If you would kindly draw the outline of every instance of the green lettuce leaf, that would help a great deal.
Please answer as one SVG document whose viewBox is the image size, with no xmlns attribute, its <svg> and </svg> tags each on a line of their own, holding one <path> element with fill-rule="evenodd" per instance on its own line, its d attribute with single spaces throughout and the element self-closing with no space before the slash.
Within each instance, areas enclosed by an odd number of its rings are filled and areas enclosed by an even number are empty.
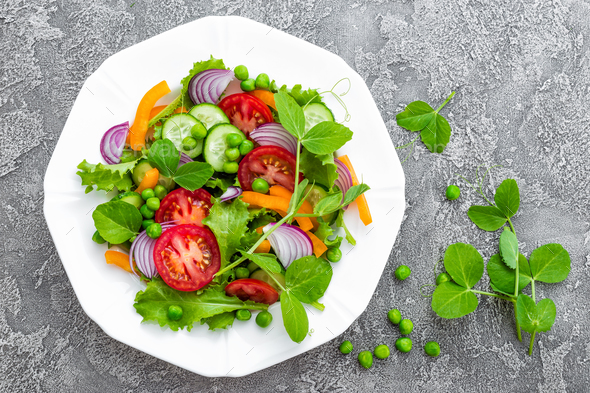
<svg viewBox="0 0 590 393">
<path fill-rule="evenodd" d="M 317 155 L 310 153 L 307 149 L 303 149 L 300 158 L 300 169 L 308 180 L 312 183 L 320 184 L 326 187 L 331 191 L 335 181 L 338 177 L 336 164 L 334 162 L 333 154 Z"/>
<path fill-rule="evenodd" d="M 249 301 L 243 302 L 239 298 L 226 296 L 222 286 L 211 286 L 199 293 L 178 291 L 170 287 L 159 277 L 149 282 L 146 289 L 137 293 L 134 306 L 136 310 L 143 318 L 143 322 L 152 320 L 157 322 L 162 327 L 166 326 L 175 331 L 186 328 L 189 332 L 194 324 L 206 318 L 210 318 L 216 315 L 234 311 L 239 309 L 266 310 L 268 305 Z M 181 307 L 183 311 L 182 318 L 176 321 L 168 319 L 168 308 L 173 305 Z"/>
<path fill-rule="evenodd" d="M 289 89 L 285 84 L 280 89 L 281 91 L 285 91 L 294 98 L 297 103 L 301 106 L 303 106 L 308 103 L 322 103 L 321 97 L 318 94 L 317 89 L 311 89 L 303 90 L 302 85 L 298 84 Z"/>
<path fill-rule="evenodd" d="M 82 185 L 87 186 L 85 192 L 88 193 L 94 190 L 103 190 L 108 192 L 112 191 L 115 187 L 120 191 L 130 191 L 133 185 L 133 182 L 129 173 L 135 166 L 138 161 L 133 161 L 114 165 L 90 164 L 85 160 L 76 167 L 81 170 L 75 173 L 82 178 Z"/>
<path fill-rule="evenodd" d="M 227 329 L 228 327 L 232 326 L 235 319 L 235 314 L 232 310 L 232 312 L 227 312 L 215 315 L 209 318 L 207 318 L 201 321 L 202 324 L 206 322 L 209 327 L 209 330 L 223 329 Z"/>
</svg>

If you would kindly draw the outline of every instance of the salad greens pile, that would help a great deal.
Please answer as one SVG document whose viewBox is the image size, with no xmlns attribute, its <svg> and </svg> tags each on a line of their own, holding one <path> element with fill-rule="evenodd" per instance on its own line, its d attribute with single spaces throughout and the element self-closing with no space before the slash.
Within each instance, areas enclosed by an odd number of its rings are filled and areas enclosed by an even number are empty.
<svg viewBox="0 0 590 393">
<path fill-rule="evenodd" d="M 248 78 L 247 68 L 241 65 L 235 75 L 221 60 L 212 58 L 197 62 L 183 80 L 180 94 L 167 107 L 139 108 L 130 133 L 145 132 L 145 145 L 135 148 L 121 136 L 101 141 L 103 156 L 110 165 L 81 162 L 78 173 L 87 191 L 117 191 L 112 200 L 97 206 L 92 215 L 96 229 L 93 240 L 108 244 L 107 261 L 139 275 L 147 287 L 137 293 L 134 306 L 144 321 L 154 321 L 175 331 L 206 323 L 211 330 L 229 328 L 237 318 L 242 321 L 250 320 L 250 311 L 267 311 L 274 302 L 279 301 L 285 328 L 291 339 L 299 344 L 309 333 L 309 323 L 304 303 L 323 311 L 325 306 L 319 302 L 332 280 L 332 262 L 340 261 L 342 237 L 336 235 L 338 228 L 343 228 L 348 243 L 356 244 L 344 221 L 344 208 L 370 189 L 365 183 L 356 184 L 345 164 L 337 160 L 334 153 L 352 139 L 352 131 L 335 120 L 316 89 L 279 87 L 264 74 L 241 85 L 243 92 L 222 94 L 233 77 Z M 153 99 L 158 89 L 166 93 L 167 85 L 163 82 L 145 94 Z M 145 131 L 138 120 L 147 111 L 152 111 Z M 257 323 L 265 328 L 273 318 L 265 314 Z M 266 139 L 256 137 L 258 130 L 269 124 L 275 124 L 264 131 Z"/>
<path fill-rule="evenodd" d="M 477 294 L 495 297 L 512 303 L 515 311 L 515 321 L 518 339 L 522 342 L 521 329 L 531 334 L 529 350 L 531 356 L 536 333 L 550 330 L 556 318 L 556 306 L 550 298 L 542 299 L 537 303 L 535 285 L 540 282 L 549 283 L 561 282 L 567 278 L 571 269 L 570 255 L 560 244 L 550 243 L 539 247 L 532 252 L 528 260 L 520 251 L 515 229 L 512 220 L 520 206 L 520 195 L 517 183 L 514 179 L 505 179 L 496 190 L 493 203 L 482 190 L 482 181 L 478 179 L 478 188 L 467 182 L 489 205 L 483 206 L 474 205 L 469 208 L 468 215 L 472 222 L 480 229 L 491 232 L 504 228 L 499 237 L 498 253 L 490 258 L 487 265 L 487 271 L 493 293 L 472 289 L 483 277 L 484 269 L 484 261 L 481 255 L 472 245 L 461 243 L 451 244 L 444 253 L 444 266 L 452 281 L 441 280 L 432 296 L 432 309 L 443 318 L 458 318 L 476 311 L 478 304 Z M 526 295 L 522 291 L 531 284 L 531 296 Z M 504 227 L 507 222 L 509 227 Z"/>
</svg>

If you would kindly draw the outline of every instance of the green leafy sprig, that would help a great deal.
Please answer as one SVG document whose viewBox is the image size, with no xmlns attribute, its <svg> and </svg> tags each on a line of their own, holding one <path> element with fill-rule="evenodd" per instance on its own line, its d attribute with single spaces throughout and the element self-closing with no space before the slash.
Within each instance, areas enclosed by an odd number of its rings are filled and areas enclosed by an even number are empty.
<svg viewBox="0 0 590 393">
<path fill-rule="evenodd" d="M 493 293 L 472 289 L 483 276 L 484 265 L 482 257 L 473 246 L 461 243 L 452 244 L 447 249 L 444 256 L 444 267 L 454 282 L 446 282 L 437 286 L 432 296 L 432 309 L 443 318 L 459 318 L 476 310 L 478 303 L 477 294 L 495 297 L 513 303 L 518 340 L 522 341 L 521 329 L 531 334 L 529 350 L 531 356 L 536 333 L 550 330 L 556 318 L 556 310 L 554 302 L 550 299 L 544 299 L 536 303 L 536 295 L 535 286 L 536 282 L 557 283 L 566 279 L 571 269 L 571 262 L 569 254 L 560 244 L 552 243 L 541 246 L 532 252 L 529 260 L 519 252 L 518 240 L 511 219 L 517 212 L 520 205 L 520 195 L 517 183 L 512 179 L 504 180 L 496 190 L 493 204 L 484 193 L 478 176 L 479 190 L 469 184 L 488 202 L 489 206 L 471 206 L 468 212 L 469 218 L 480 228 L 487 231 L 495 231 L 508 222 L 511 228 L 505 227 L 499 238 L 499 253 L 492 256 L 487 265 L 487 271 Z M 521 293 L 531 283 L 531 297 Z"/>
<path fill-rule="evenodd" d="M 441 105 L 435 111 L 430 105 L 423 101 L 415 101 L 407 105 L 404 111 L 396 115 L 397 125 L 413 132 L 420 131 L 420 135 L 410 142 L 402 146 L 397 149 L 405 148 L 411 145 L 412 149 L 404 161 L 406 161 L 413 150 L 415 141 L 420 137 L 425 146 L 433 153 L 442 153 L 450 140 L 451 132 L 451 128 L 447 120 L 439 113 L 452 98 L 455 94 L 454 90 Z"/>
</svg>

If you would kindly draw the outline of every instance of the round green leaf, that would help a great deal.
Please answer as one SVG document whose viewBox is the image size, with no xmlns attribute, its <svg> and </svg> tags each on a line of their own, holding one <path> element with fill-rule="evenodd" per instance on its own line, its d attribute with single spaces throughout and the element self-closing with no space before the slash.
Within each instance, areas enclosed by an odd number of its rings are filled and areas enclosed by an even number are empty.
<svg viewBox="0 0 590 393">
<path fill-rule="evenodd" d="M 497 230 L 503 226 L 506 223 L 507 219 L 504 215 L 504 213 L 496 207 L 492 206 L 471 206 L 469 209 L 467 214 L 474 224 L 483 230 L 492 232 Z"/>
<path fill-rule="evenodd" d="M 495 286 L 494 290 L 503 292 L 509 294 L 514 294 L 515 284 L 515 270 L 512 269 L 506 266 L 502 261 L 499 254 L 495 254 L 490 259 L 487 265 L 487 270 L 491 283 Z M 530 282 L 530 271 L 528 263 L 525 256 L 519 253 L 519 292 L 523 290 Z"/>
<path fill-rule="evenodd" d="M 499 242 L 499 246 L 500 254 L 504 263 L 511 269 L 515 269 L 518 258 L 519 257 L 518 242 L 516 235 L 509 229 L 505 228 L 500 237 Z"/>
<path fill-rule="evenodd" d="M 95 226 L 103 239 L 113 244 L 121 244 L 137 234 L 141 226 L 143 218 L 138 209 L 132 204 L 119 200 L 115 200 L 97 206 L 92 215 Z"/>
<path fill-rule="evenodd" d="M 309 322 L 307 314 L 301 302 L 289 291 L 283 291 L 280 296 L 281 311 L 285 328 L 289 336 L 294 342 L 299 343 L 305 339 L 309 330 Z"/>
<path fill-rule="evenodd" d="M 481 278 L 483 274 L 484 266 L 483 258 L 480 254 L 472 245 L 463 243 L 456 243 L 449 246 L 446 251 L 444 257 L 444 265 L 446 270 L 457 284 L 464 287 L 469 288 L 473 287 Z"/>
<path fill-rule="evenodd" d="M 521 294 L 517 300 L 517 319 L 522 329 L 530 333 L 539 332 L 545 332 L 550 330 L 555 321 L 556 315 L 556 308 L 554 302 L 550 299 L 543 299 L 537 304 L 528 296 Z"/>
<path fill-rule="evenodd" d="M 511 217 L 515 215 L 519 208 L 520 202 L 520 198 L 518 185 L 514 179 L 505 179 L 497 189 L 494 198 L 494 200 L 497 206 L 507 217 Z"/>
<path fill-rule="evenodd" d="M 532 278 L 537 281 L 549 283 L 556 283 L 565 280 L 568 276 L 571 269 L 571 262 L 569 254 L 560 244 L 555 243 L 551 243 L 542 246 L 534 250 L 530 257 L 530 265 Z"/>
<path fill-rule="evenodd" d="M 450 282 L 445 282 L 438 286 L 433 294 L 431 306 L 432 308 L 440 317 L 448 319 L 458 318 L 475 311 L 478 305 L 478 298 L 469 289 L 462 287 Z"/>
</svg>

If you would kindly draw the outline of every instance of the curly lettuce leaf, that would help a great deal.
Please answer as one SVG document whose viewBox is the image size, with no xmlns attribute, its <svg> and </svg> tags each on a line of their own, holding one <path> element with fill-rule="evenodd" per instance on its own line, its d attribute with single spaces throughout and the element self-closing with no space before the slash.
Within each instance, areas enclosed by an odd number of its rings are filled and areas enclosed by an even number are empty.
<svg viewBox="0 0 590 393">
<path fill-rule="evenodd" d="M 334 183 L 338 177 L 336 164 L 334 162 L 334 158 L 332 154 L 318 155 L 309 152 L 307 149 L 303 149 L 300 158 L 300 169 L 308 180 L 317 184 L 320 184 L 326 187 L 331 191 Z"/>
<path fill-rule="evenodd" d="M 211 286 L 200 292 L 188 292 L 178 291 L 170 287 L 160 278 L 155 278 L 147 284 L 146 289 L 137 293 L 134 306 L 136 310 L 143 318 L 142 322 L 149 321 L 155 321 L 162 327 L 166 326 L 175 331 L 186 328 L 189 332 L 194 324 L 204 319 L 210 318 L 220 314 L 234 311 L 239 309 L 260 310 L 266 310 L 268 305 L 249 301 L 245 302 L 236 297 L 227 297 L 221 285 Z M 182 318 L 176 321 L 168 319 L 168 308 L 173 305 L 181 307 L 183 311 Z M 216 326 L 223 325 L 222 321 L 214 321 Z"/>
<path fill-rule="evenodd" d="M 302 106 L 306 105 L 308 103 L 322 103 L 322 100 L 318 93 L 317 89 L 310 88 L 304 91 L 301 84 L 296 84 L 290 89 L 284 84 L 278 91 L 285 91 L 294 98 L 299 105 Z"/>
<path fill-rule="evenodd" d="M 133 185 L 133 182 L 130 175 L 131 170 L 135 167 L 137 161 L 113 165 L 91 164 L 85 160 L 76 167 L 81 170 L 75 173 L 82 178 L 82 185 L 86 186 L 85 194 L 95 190 L 103 190 L 108 192 L 112 191 L 115 187 L 120 191 L 130 191 Z"/>
<path fill-rule="evenodd" d="M 219 329 L 227 329 L 232 326 L 235 319 L 235 314 L 232 310 L 232 312 L 227 312 L 215 315 L 209 318 L 207 318 L 201 321 L 201 324 L 205 323 L 208 325 L 209 329 L 213 331 Z"/>
<path fill-rule="evenodd" d="M 235 198 L 231 203 L 223 202 L 216 198 L 214 205 L 211 207 L 209 216 L 202 220 L 203 224 L 208 226 L 214 234 L 218 242 L 222 257 L 222 268 L 228 263 L 230 258 L 237 250 L 241 244 L 241 240 L 248 230 L 247 224 L 250 217 L 247 207 L 248 205 L 239 198 Z"/>
</svg>

